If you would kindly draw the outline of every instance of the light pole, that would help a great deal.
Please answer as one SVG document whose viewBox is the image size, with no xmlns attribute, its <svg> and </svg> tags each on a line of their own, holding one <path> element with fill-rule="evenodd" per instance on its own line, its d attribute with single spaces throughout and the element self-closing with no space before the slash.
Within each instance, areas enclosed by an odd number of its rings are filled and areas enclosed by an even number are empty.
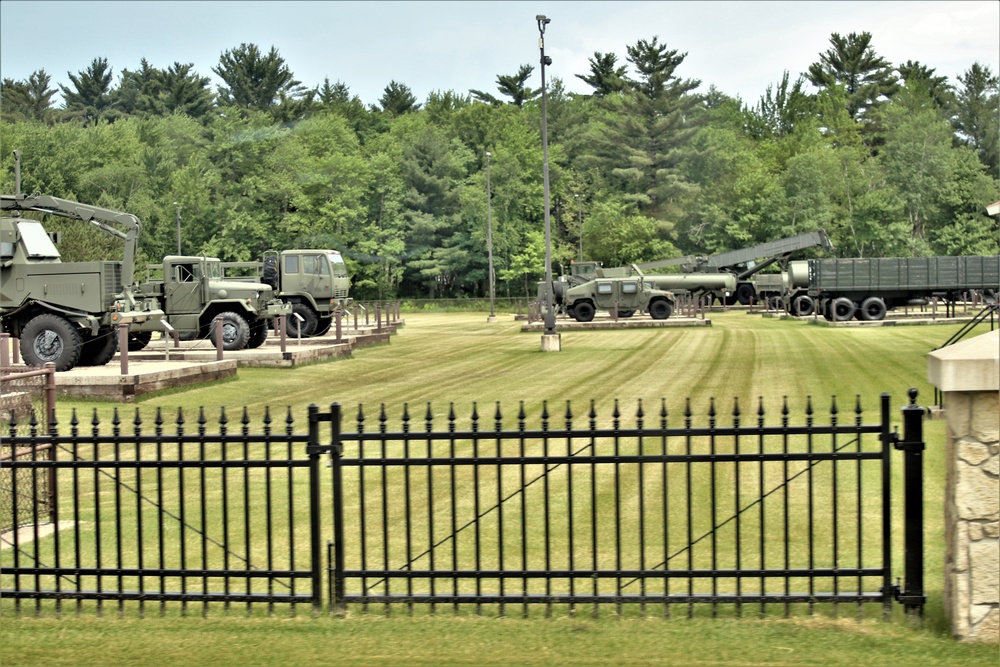
<svg viewBox="0 0 1000 667">
<path fill-rule="evenodd" d="M 539 40 L 541 71 L 541 89 L 542 99 L 541 118 L 542 122 L 541 126 L 543 150 L 544 225 L 545 239 L 546 311 L 544 317 L 543 349 L 557 351 L 559 347 L 559 340 L 556 331 L 556 318 L 554 309 L 553 296 L 554 288 L 552 274 L 551 247 L 549 175 L 547 129 L 545 66 L 551 64 L 552 60 L 544 54 L 544 40 L 545 26 L 552 21 L 544 15 L 535 15 L 540 35 Z"/>
<path fill-rule="evenodd" d="M 487 192 L 488 228 L 487 240 L 490 300 L 490 312 L 488 320 L 491 323 L 496 321 L 494 309 L 495 289 L 493 258 L 492 229 L 491 206 L 491 195 L 490 162 L 491 154 L 488 150 L 485 154 L 486 160 Z"/>
<path fill-rule="evenodd" d="M 578 194 L 573 195 L 577 200 L 578 204 L 580 232 L 579 237 L 579 261 L 583 262 L 584 257 L 583 252 L 583 214 L 582 209 L 583 197 Z"/>
<path fill-rule="evenodd" d="M 177 254 L 180 255 L 182 254 L 181 247 L 181 223 L 180 210 L 181 208 L 178 202 L 173 202 L 176 210 L 176 220 L 177 242 Z"/>
</svg>

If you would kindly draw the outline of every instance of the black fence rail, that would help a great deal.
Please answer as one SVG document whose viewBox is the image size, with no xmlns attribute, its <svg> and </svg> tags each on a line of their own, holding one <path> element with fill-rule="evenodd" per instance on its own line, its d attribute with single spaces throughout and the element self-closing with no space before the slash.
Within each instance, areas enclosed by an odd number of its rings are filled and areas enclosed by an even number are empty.
<svg viewBox="0 0 1000 667">
<path fill-rule="evenodd" d="M 912 391 L 902 439 L 891 430 L 890 398 L 881 397 L 877 420 L 865 421 L 859 397 L 844 417 L 834 398 L 821 420 L 808 400 L 800 423 L 781 400 L 769 415 L 762 397 L 746 413 L 738 400 L 721 413 L 712 402 L 697 420 L 689 403 L 673 416 L 664 401 L 623 418 L 617 403 L 608 415 L 599 415 L 594 405 L 578 417 L 570 405 L 529 418 L 523 402 L 509 419 L 498 404 L 459 421 L 452 405 L 442 414 L 428 404 L 412 418 L 407 405 L 394 428 L 383 406 L 371 417 L 359 406 L 347 426 L 340 405 L 309 408 L 307 433 L 297 433 L 292 412 L 253 424 L 245 409 L 233 428 L 223 409 L 211 434 L 203 409 L 191 427 L 182 413 L 144 425 L 138 409 L 133 419 L 81 422 L 74 413 L 66 435 L 53 420 L 46 434 L 12 425 L 8 444 L 21 450 L 48 447 L 55 455 L 16 459 L 4 464 L 32 475 L 51 475 L 51 517 L 35 509 L 25 530 L 4 533 L 0 562 L 0 604 L 19 612 L 127 610 L 208 614 L 210 608 L 260 613 L 354 609 L 385 614 L 394 609 L 506 614 L 601 613 L 660 615 L 707 613 L 790 614 L 793 608 L 857 612 L 873 606 L 888 614 L 895 599 L 916 613 L 922 609 L 921 414 Z M 892 459 L 897 448 L 906 456 L 904 591 L 894 584 Z"/>
</svg>

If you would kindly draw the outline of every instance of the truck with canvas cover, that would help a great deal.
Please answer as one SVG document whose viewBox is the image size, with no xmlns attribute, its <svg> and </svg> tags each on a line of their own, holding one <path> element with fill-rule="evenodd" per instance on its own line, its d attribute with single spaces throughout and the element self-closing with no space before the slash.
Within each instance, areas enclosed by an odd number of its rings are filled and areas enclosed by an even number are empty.
<svg viewBox="0 0 1000 667">
<path fill-rule="evenodd" d="M 329 330 L 337 311 L 345 308 L 352 302 L 349 296 L 350 282 L 345 261 L 339 251 L 327 249 L 291 249 L 281 251 L 269 250 L 264 253 L 261 262 L 228 262 L 223 265 L 228 275 L 237 280 L 254 279 L 269 285 L 280 300 L 291 307 L 293 316 L 286 319 L 286 331 L 287 335 L 308 337 L 325 335 Z M 252 271 L 252 277 L 231 275 L 236 271 Z"/>
<path fill-rule="evenodd" d="M 785 306 L 794 315 L 810 315 L 817 311 L 830 321 L 846 321 L 854 318 L 867 321 L 878 321 L 884 319 L 888 311 L 898 307 L 924 305 L 933 297 L 941 298 L 949 305 L 975 289 L 989 299 L 995 299 L 1000 285 L 1000 256 L 987 256 L 949 256 L 904 258 L 815 259 L 789 264 Z"/>
<path fill-rule="evenodd" d="M 20 193 L 20 154 L 15 150 L 15 195 L 0 195 L 0 205 L 3 215 L 0 219 L 0 329 L 20 340 L 20 354 L 28 365 L 39 366 L 52 362 L 57 371 L 66 371 L 78 366 L 94 366 L 107 364 L 118 351 L 118 324 L 156 323 L 163 314 L 156 301 L 139 295 L 133 282 L 135 259 L 141 227 L 140 221 L 134 215 L 40 194 L 24 195 Z M 29 213 L 55 216 L 89 225 L 124 242 L 122 260 L 63 262 L 59 251 L 42 222 L 22 217 Z"/>
<path fill-rule="evenodd" d="M 283 313 L 287 314 L 292 311 L 276 298 L 271 287 L 263 283 L 225 279 L 221 259 L 201 256 L 178 256 L 166 256 L 161 263 L 147 267 L 149 277 L 137 287 L 143 297 L 157 300 L 169 325 L 184 338 L 216 340 L 215 326 L 217 321 L 222 325 L 222 348 L 229 351 L 260 347 L 267 339 L 269 319 Z M 154 323 L 135 323 L 130 327 L 129 350 L 142 350 L 150 342 L 152 332 L 163 329 Z"/>
</svg>

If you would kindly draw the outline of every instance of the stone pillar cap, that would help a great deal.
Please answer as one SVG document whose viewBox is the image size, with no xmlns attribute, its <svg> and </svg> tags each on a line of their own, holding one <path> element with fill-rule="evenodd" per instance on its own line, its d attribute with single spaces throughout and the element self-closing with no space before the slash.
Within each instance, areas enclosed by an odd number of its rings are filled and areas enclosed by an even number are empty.
<svg viewBox="0 0 1000 667">
<path fill-rule="evenodd" d="M 987 391 L 1000 391 L 1000 329 L 931 352 L 928 356 L 928 381 L 942 392 Z"/>
</svg>

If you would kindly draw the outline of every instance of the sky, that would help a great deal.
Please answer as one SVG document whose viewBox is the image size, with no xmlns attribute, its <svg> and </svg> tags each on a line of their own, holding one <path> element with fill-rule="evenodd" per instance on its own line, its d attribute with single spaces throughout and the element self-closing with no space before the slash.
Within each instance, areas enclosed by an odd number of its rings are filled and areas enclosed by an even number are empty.
<svg viewBox="0 0 1000 667">
<path fill-rule="evenodd" d="M 592 89 L 574 75 L 589 73 L 594 52 L 617 54 L 619 65 L 626 65 L 626 46 L 654 38 L 687 56 L 675 73 L 682 78 L 701 80 L 700 93 L 710 86 L 752 105 L 788 71 L 793 80 L 829 48 L 832 33 L 871 32 L 874 51 L 895 65 L 914 59 L 954 83 L 976 61 L 1000 74 L 1000 3 L 995 0 L 955 1 L 712 1 L 684 2 L 588 1 L 343 2 L 323 1 L 108 1 L 0 0 L 0 78 L 22 80 L 41 68 L 51 76 L 53 87 L 70 84 L 68 73 L 84 71 L 95 58 L 107 58 L 117 82 L 122 69 L 137 70 L 142 57 L 156 68 L 189 63 L 216 86 L 222 82 L 212 71 L 223 53 L 249 42 L 267 52 L 274 46 L 297 79 L 310 89 L 328 80 L 343 83 L 367 105 L 376 104 L 391 80 L 406 85 L 420 103 L 434 90 L 467 94 L 471 88 L 497 94 L 496 76 L 516 73 L 522 64 L 535 66 L 529 85 L 540 86 L 538 14 L 550 18 L 544 37 L 545 54 L 554 61 L 545 70 L 547 82 L 559 77 L 570 93 L 589 93 Z"/>
</svg>

